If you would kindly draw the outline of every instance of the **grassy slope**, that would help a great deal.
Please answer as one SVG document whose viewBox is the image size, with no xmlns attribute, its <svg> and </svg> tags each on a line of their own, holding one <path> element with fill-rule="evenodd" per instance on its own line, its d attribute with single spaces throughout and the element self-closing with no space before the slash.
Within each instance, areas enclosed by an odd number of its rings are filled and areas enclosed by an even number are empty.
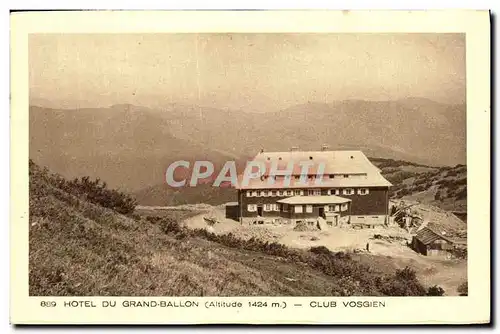
<svg viewBox="0 0 500 334">
<path fill-rule="evenodd" d="M 204 295 L 233 296 L 267 295 L 271 296 L 358 295 L 405 294 L 426 293 L 422 286 L 411 277 L 407 282 L 407 275 L 397 276 L 392 269 L 388 271 L 365 263 L 372 262 L 359 255 L 351 257 L 340 254 L 314 254 L 308 251 L 299 251 L 257 241 L 244 243 L 230 236 L 218 237 L 204 232 L 172 233 L 165 229 L 164 218 L 149 220 L 136 216 L 131 218 L 85 200 L 85 194 L 71 194 L 59 188 L 50 176 L 35 165 L 30 166 L 30 295 L 47 295 L 58 296 L 71 295 L 200 296 Z M 388 258 L 384 267 L 394 268 Z M 170 221 L 168 226 L 179 226 Z"/>
<path fill-rule="evenodd" d="M 142 220 L 138 221 L 82 200 L 51 186 L 36 176 L 31 178 L 30 217 L 30 295 L 233 295 L 329 295 L 335 287 L 335 283 L 325 275 L 311 269 L 261 254 L 230 248 L 199 238 L 179 240 L 162 232 L 159 226 Z M 296 282 L 290 282 L 285 277 L 301 279 Z"/>
<path fill-rule="evenodd" d="M 393 184 L 391 191 L 393 198 L 400 198 L 420 201 L 421 203 L 433 205 L 445 210 L 456 211 L 466 211 L 467 207 L 467 183 L 467 167 L 463 165 L 458 165 L 454 167 L 442 167 L 440 168 L 416 164 L 410 162 L 387 159 L 370 158 L 372 162 L 382 170 L 382 174 Z"/>
</svg>

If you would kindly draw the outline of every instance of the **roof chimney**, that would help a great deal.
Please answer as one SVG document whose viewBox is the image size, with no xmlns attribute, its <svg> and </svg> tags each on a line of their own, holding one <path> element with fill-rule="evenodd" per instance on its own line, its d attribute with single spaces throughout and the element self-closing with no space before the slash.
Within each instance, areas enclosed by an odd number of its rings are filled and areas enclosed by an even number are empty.
<svg viewBox="0 0 500 334">
<path fill-rule="evenodd" d="M 321 151 L 328 151 L 329 150 L 329 146 L 325 144 L 323 144 L 321 148 Z"/>
<path fill-rule="evenodd" d="M 294 146 L 290 148 L 290 151 L 294 152 L 292 151 L 298 151 L 299 149 L 299 147 L 295 146 Z"/>
</svg>

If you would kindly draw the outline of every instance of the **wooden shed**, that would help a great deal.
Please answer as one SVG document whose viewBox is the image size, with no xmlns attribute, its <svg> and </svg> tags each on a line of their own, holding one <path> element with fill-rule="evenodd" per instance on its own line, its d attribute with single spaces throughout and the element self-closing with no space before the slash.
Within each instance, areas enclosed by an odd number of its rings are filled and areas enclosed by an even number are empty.
<svg viewBox="0 0 500 334">
<path fill-rule="evenodd" d="M 448 258 L 452 256 L 450 252 L 454 247 L 454 242 L 450 239 L 436 232 L 428 227 L 425 227 L 416 233 L 413 237 L 412 242 L 412 248 L 417 252 L 427 256 L 436 256 Z"/>
<path fill-rule="evenodd" d="M 225 217 L 229 219 L 232 219 L 238 221 L 239 217 L 240 217 L 239 212 L 239 206 L 238 202 L 230 202 L 225 204 Z"/>
</svg>

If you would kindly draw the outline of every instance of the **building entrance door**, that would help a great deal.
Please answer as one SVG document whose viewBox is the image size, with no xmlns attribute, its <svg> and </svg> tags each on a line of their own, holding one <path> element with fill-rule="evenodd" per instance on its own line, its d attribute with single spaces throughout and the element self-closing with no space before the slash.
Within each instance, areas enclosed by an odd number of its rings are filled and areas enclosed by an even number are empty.
<svg viewBox="0 0 500 334">
<path fill-rule="evenodd" d="M 263 212 L 263 208 L 262 206 L 258 206 L 257 209 L 257 214 L 260 216 L 262 216 Z"/>
<path fill-rule="evenodd" d="M 320 208 L 319 209 L 319 215 L 320 217 L 324 217 L 324 208 L 322 207 Z"/>
</svg>

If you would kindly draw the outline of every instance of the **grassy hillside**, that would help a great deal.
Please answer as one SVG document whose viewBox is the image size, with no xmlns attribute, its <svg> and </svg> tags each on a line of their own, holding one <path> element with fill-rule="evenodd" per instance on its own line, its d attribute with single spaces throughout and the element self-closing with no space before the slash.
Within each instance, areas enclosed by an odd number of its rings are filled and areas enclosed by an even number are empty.
<svg viewBox="0 0 500 334">
<path fill-rule="evenodd" d="M 382 174 L 394 185 L 391 189 L 391 197 L 418 201 L 425 204 L 435 205 L 445 210 L 454 211 L 467 211 L 467 167 L 464 165 L 457 165 L 453 167 L 435 167 L 423 165 L 405 161 L 388 159 L 374 158 L 369 159 L 382 170 Z"/>
<path fill-rule="evenodd" d="M 314 248 L 308 251 L 291 249 L 279 244 L 252 239 L 244 241 L 229 235 L 218 236 L 203 230 L 189 230 L 179 224 L 180 217 L 142 217 L 133 213 L 125 215 L 97 203 L 112 207 L 107 196 L 116 192 L 107 192 L 96 186 L 76 187 L 30 162 L 30 250 L 29 269 L 30 295 L 65 296 L 69 295 L 190 296 L 238 296 L 261 295 L 277 296 L 350 295 L 424 295 L 429 292 L 417 279 L 412 269 L 395 270 L 390 259 L 359 254 L 330 253 L 326 248 Z"/>
</svg>

